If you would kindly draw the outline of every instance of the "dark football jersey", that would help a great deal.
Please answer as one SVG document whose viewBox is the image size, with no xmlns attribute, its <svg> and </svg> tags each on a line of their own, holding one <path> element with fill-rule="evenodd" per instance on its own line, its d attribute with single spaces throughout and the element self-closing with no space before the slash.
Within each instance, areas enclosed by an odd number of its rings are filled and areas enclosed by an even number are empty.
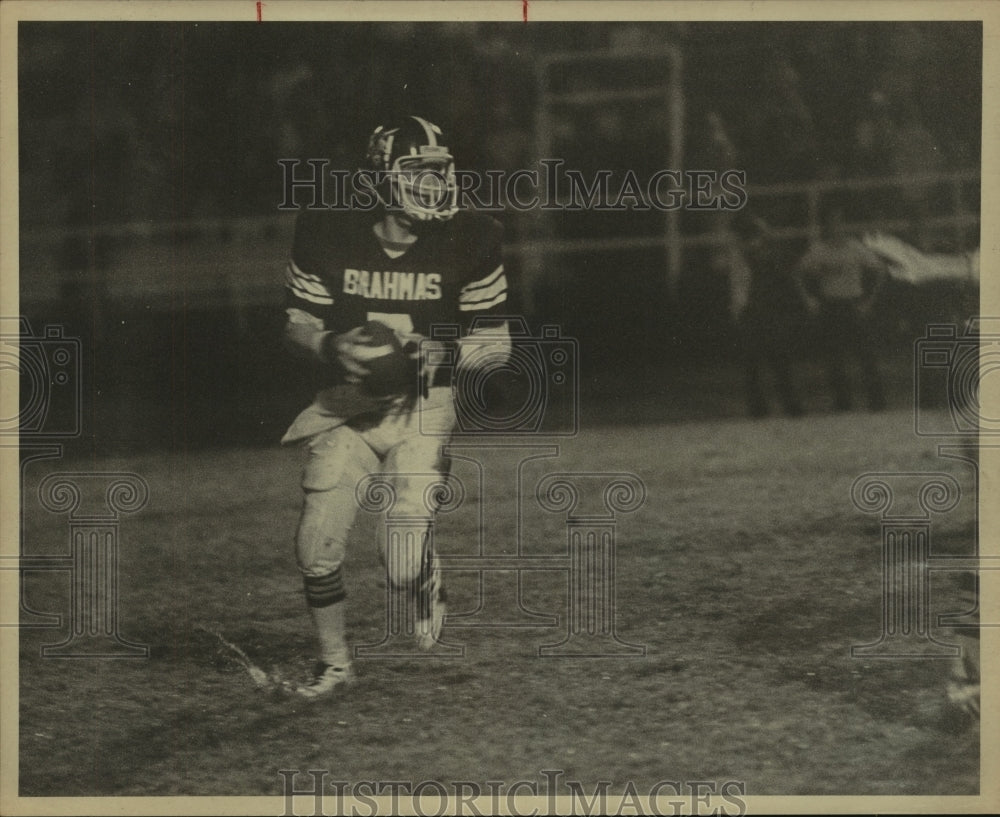
<svg viewBox="0 0 1000 817">
<path fill-rule="evenodd" d="M 342 333 L 376 319 L 402 335 L 431 335 L 433 325 L 457 326 L 464 334 L 475 318 L 505 314 L 508 286 L 501 255 L 502 227 L 496 220 L 481 214 L 459 212 L 449 221 L 432 223 L 404 253 L 393 259 L 383 248 L 373 229 L 378 217 L 370 213 L 334 211 L 304 211 L 297 221 L 292 256 L 286 270 L 287 307 L 302 310 L 322 320 L 327 330 Z M 284 437 L 284 443 L 305 438 L 359 416 L 382 410 L 383 404 L 366 392 L 363 384 L 349 383 L 338 377 L 333 367 L 323 367 L 315 402 L 300 414 Z M 452 368 L 438 367 L 429 386 L 445 385 Z"/>
<path fill-rule="evenodd" d="M 286 274 L 288 305 L 308 312 L 324 320 L 327 329 L 340 333 L 364 324 L 369 320 L 379 320 L 401 333 L 429 335 L 433 324 L 456 324 L 466 329 L 474 317 L 503 313 L 507 295 L 507 281 L 501 256 L 502 226 L 490 216 L 460 211 L 449 221 L 432 223 L 403 254 L 393 259 L 384 249 L 373 231 L 375 214 L 352 211 L 304 211 L 298 219 L 292 255 Z"/>
</svg>

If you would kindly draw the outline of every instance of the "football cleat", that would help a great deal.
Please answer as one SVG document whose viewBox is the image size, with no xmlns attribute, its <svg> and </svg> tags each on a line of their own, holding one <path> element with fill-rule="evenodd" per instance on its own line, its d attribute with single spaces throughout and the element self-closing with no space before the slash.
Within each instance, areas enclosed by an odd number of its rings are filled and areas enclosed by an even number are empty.
<svg viewBox="0 0 1000 817">
<path fill-rule="evenodd" d="M 355 680 L 351 667 L 334 667 L 319 661 L 314 670 L 313 678 L 306 684 L 297 688 L 297 694 L 308 699 L 315 699 L 333 694 L 335 690 L 344 688 Z"/>
<path fill-rule="evenodd" d="M 416 592 L 415 633 L 417 645 L 422 650 L 429 651 L 437 644 L 441 631 L 445 614 L 445 603 L 446 597 L 437 557 L 433 556 L 431 564 L 431 575 L 421 588 Z"/>
</svg>

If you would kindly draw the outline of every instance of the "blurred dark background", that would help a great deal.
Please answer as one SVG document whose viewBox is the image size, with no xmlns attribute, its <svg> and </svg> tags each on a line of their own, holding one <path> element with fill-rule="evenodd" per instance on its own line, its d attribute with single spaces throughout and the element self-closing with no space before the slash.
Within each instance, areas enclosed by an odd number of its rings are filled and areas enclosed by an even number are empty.
<svg viewBox="0 0 1000 817">
<path fill-rule="evenodd" d="M 280 158 L 326 158 L 333 167 L 353 168 L 374 125 L 416 112 L 445 126 L 460 167 L 476 170 L 536 168 L 543 149 L 582 169 L 634 170 L 642 178 L 680 155 L 682 168 L 739 169 L 747 173 L 750 207 L 768 218 L 792 248 L 805 248 L 825 196 L 846 196 L 854 225 L 888 229 L 925 251 L 960 253 L 978 247 L 982 29 L 980 23 L 392 23 L 19 23 L 20 308 L 37 336 L 50 324 L 81 340 L 83 444 L 99 452 L 152 445 L 271 444 L 311 395 L 310 377 L 281 351 L 282 274 L 295 215 L 277 211 L 283 195 Z M 533 213 L 507 213 L 508 264 L 523 296 L 511 306 L 535 328 L 554 323 L 580 343 L 580 394 L 593 419 L 615 419 L 629 402 L 632 421 L 739 412 L 728 279 L 718 256 L 726 225 L 717 212 L 683 212 L 670 233 L 662 213 Z M 910 349 L 928 322 L 958 320 L 968 315 L 968 294 L 947 286 L 916 291 L 892 289 L 883 294 L 885 349 L 897 352 L 898 389 L 909 389 Z M 601 63 L 544 63 L 553 53 L 603 54 Z M 628 89 L 664 87 L 663 97 L 628 97 Z M 552 103 L 553 90 L 584 100 L 579 104 Z M 670 242 L 683 251 L 670 266 Z M 673 88 L 683 108 L 665 103 Z"/>
</svg>

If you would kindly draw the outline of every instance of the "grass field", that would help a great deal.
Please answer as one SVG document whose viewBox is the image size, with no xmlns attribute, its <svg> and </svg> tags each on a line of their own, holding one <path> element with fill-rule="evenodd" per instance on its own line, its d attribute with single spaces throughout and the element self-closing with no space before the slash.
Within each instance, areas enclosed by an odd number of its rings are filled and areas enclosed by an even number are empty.
<svg viewBox="0 0 1000 817">
<path fill-rule="evenodd" d="M 37 484 L 50 471 L 131 471 L 150 485 L 149 506 L 121 522 L 120 635 L 151 647 L 148 660 L 43 660 L 39 648 L 66 636 L 54 629 L 22 629 L 20 663 L 20 791 L 22 795 L 281 795 L 280 769 L 324 769 L 339 781 L 540 781 L 541 770 L 559 770 L 591 791 L 601 779 L 646 790 L 657 781 L 743 781 L 749 795 L 840 794 L 976 794 L 979 784 L 978 732 L 948 714 L 944 696 L 947 660 L 852 658 L 849 647 L 877 640 L 881 624 L 880 522 L 853 507 L 849 488 L 865 472 L 945 471 L 956 477 L 965 493 L 957 508 L 932 523 L 933 553 L 972 554 L 975 534 L 974 474 L 969 464 L 938 456 L 935 441 L 914 436 L 910 411 L 747 420 L 741 419 L 587 428 L 577 438 L 558 440 L 559 456 L 525 466 L 526 487 L 548 471 L 632 472 L 647 488 L 646 504 L 617 522 L 617 629 L 622 640 L 647 647 L 643 658 L 539 658 L 537 645 L 559 640 L 558 629 L 444 626 L 446 639 L 466 646 L 463 658 L 358 659 L 359 682 L 338 700 L 309 704 L 257 689 L 232 652 L 200 627 L 216 629 L 262 667 L 302 681 L 313 659 L 311 634 L 290 543 L 298 513 L 300 452 L 280 449 L 224 450 L 38 462 L 25 469 L 24 540 L 28 554 L 66 552 L 67 518 L 39 508 Z M 471 488 L 462 508 L 440 520 L 436 539 L 443 554 L 473 554 L 481 524 L 496 552 L 513 552 L 517 488 L 500 480 L 482 496 L 474 487 L 475 468 L 460 461 L 455 474 Z M 349 626 L 355 642 L 378 642 L 384 618 L 373 518 L 362 516 L 354 530 L 348 562 Z M 521 534 L 526 553 L 556 555 L 566 551 L 564 519 L 541 511 L 525 488 Z M 566 616 L 566 574 L 537 571 L 524 575 L 525 602 L 534 610 Z M 35 611 L 67 611 L 67 577 L 39 572 L 26 577 L 25 600 Z M 449 576 L 451 609 L 458 614 L 477 607 L 477 575 L 467 571 Z M 953 576 L 932 583 L 932 613 L 963 609 Z M 485 473 L 503 473 L 505 452 L 478 452 Z"/>
</svg>

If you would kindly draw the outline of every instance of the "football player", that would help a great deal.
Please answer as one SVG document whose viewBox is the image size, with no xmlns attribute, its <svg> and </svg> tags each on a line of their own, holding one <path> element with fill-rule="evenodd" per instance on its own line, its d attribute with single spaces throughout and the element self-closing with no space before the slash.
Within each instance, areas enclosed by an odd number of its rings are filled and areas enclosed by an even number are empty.
<svg viewBox="0 0 1000 817">
<path fill-rule="evenodd" d="M 327 695 L 352 679 L 344 616 L 345 585 L 342 566 L 347 536 L 357 510 L 355 493 L 358 482 L 374 471 L 389 476 L 395 496 L 394 514 L 428 522 L 421 542 L 387 542 L 380 528 L 379 551 L 386 564 L 389 584 L 410 606 L 418 647 L 430 650 L 438 640 L 444 614 L 444 588 L 428 534 L 435 509 L 426 505 L 425 488 L 446 475 L 441 452 L 456 422 L 452 382 L 463 366 L 501 364 L 510 352 L 510 337 L 503 316 L 509 290 L 501 255 L 502 226 L 493 218 L 458 209 L 454 160 L 440 128 L 420 116 L 377 128 L 370 137 L 362 175 L 370 182 L 375 210 L 303 210 L 297 221 L 292 256 L 286 270 L 287 304 L 286 338 L 292 348 L 319 363 L 327 378 L 312 404 L 297 417 L 283 438 L 283 443 L 303 442 L 309 451 L 302 478 L 304 502 L 295 538 L 297 561 L 304 580 L 306 602 L 318 636 L 319 655 L 313 678 L 298 691 L 308 699 Z M 425 349 L 438 343 L 453 345 L 455 365 L 436 364 Z M 455 341 L 427 341 L 435 324 L 457 327 Z"/>
</svg>

